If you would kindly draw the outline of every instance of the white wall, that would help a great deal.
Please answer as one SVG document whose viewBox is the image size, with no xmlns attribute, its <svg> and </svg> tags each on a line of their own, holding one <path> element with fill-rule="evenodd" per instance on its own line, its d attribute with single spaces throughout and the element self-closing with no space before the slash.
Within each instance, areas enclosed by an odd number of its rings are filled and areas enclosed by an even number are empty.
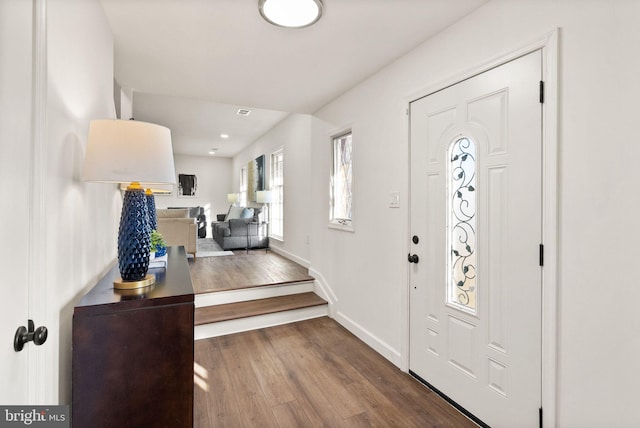
<svg viewBox="0 0 640 428">
<path fill-rule="evenodd" d="M 127 87 L 122 87 L 119 82 L 114 79 L 114 100 L 116 112 L 116 117 L 119 119 L 127 120 L 133 117 L 133 105 L 132 103 L 133 93 L 131 89 Z"/>
<path fill-rule="evenodd" d="M 2 381 L 0 388 L 0 402 L 8 404 L 18 404 L 27 400 L 27 391 L 30 356 L 30 346 L 26 346 L 23 352 L 17 353 L 8 344 L 19 325 L 24 325 L 29 316 L 29 286 L 37 281 L 30 281 L 30 257 L 29 244 L 32 239 L 28 233 L 32 216 L 29 209 L 32 195 L 28 186 L 32 176 L 30 165 L 32 136 L 33 97 L 29 97 L 33 84 L 32 63 L 34 59 L 32 46 L 34 35 L 32 23 L 34 13 L 32 4 L 15 0 L 0 2 L 0 103 L 0 189 L 0 200 L 2 204 L 0 211 L 0 241 L 4 243 L 0 248 L 0 270 L 4 273 L 0 289 L 0 334 L 5 345 L 0 348 L 0 377 Z M 36 323 L 43 323 L 42 316 L 38 316 Z"/>
<path fill-rule="evenodd" d="M 176 171 L 176 181 L 179 174 L 189 174 L 197 176 L 197 189 L 195 197 L 182 197 L 177 195 L 177 184 L 172 195 L 168 196 L 159 195 L 155 197 L 156 208 L 176 207 L 191 207 L 200 206 L 204 207 L 207 220 L 207 237 L 211 238 L 211 222 L 216 220 L 216 214 L 226 214 L 228 210 L 227 194 L 232 192 L 232 161 L 228 158 L 198 156 L 174 155 L 174 159 Z"/>
<path fill-rule="evenodd" d="M 52 354 L 50 360 L 51 366 L 42 379 L 47 381 L 53 373 L 54 380 L 48 385 L 47 403 L 71 403 L 71 325 L 73 307 L 87 290 L 94 285 L 116 256 L 116 240 L 121 204 L 121 196 L 115 185 L 82 182 L 81 174 L 90 119 L 114 118 L 113 91 L 113 40 L 101 4 L 96 0 L 71 1 L 65 0 L 48 0 L 47 5 L 47 90 L 44 187 L 45 203 L 45 231 L 42 237 L 43 249 L 46 253 L 46 294 L 48 317 L 49 339 L 42 347 Z"/>
<path fill-rule="evenodd" d="M 408 155 L 406 101 L 429 87 L 518 48 L 560 26 L 559 183 L 559 287 L 557 427 L 637 426 L 637 417 L 633 409 L 638 398 L 635 373 L 640 355 L 640 323 L 636 314 L 640 290 L 635 284 L 636 220 L 640 207 L 636 184 L 640 181 L 638 132 L 635 125 L 640 95 L 640 58 L 637 53 L 640 42 L 640 2 L 625 0 L 561 0 L 521 1 L 493 0 L 314 114 L 311 149 L 312 163 L 311 195 L 328 195 L 328 136 L 331 131 L 352 123 L 354 131 L 354 221 L 356 232 L 352 234 L 327 229 L 328 197 L 314 197 L 311 262 L 338 296 L 338 318 L 398 365 L 401 360 L 404 312 L 402 294 L 407 285 L 408 209 Z M 388 191 L 401 191 L 401 208 L 395 211 L 387 207 Z"/>
<path fill-rule="evenodd" d="M 261 155 L 265 155 L 265 187 L 269 188 L 271 171 L 270 164 L 270 155 L 278 149 L 283 146 L 284 162 L 284 187 L 285 191 L 284 222 L 284 241 L 271 239 L 270 246 L 304 265 L 309 265 L 309 241 L 311 233 L 311 204 L 312 196 L 309 192 L 310 186 L 310 172 L 312 161 L 310 143 L 311 115 L 294 114 L 287 117 L 254 143 L 233 158 L 233 192 L 239 192 L 240 170 L 250 161 Z"/>
</svg>

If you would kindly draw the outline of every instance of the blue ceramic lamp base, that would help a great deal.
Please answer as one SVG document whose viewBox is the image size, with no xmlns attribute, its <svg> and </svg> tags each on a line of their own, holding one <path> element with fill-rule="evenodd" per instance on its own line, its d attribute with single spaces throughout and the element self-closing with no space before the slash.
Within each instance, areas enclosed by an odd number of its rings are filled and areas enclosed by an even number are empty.
<svg viewBox="0 0 640 428">
<path fill-rule="evenodd" d="M 149 227 L 151 231 L 157 230 L 157 214 L 154 195 L 150 189 L 146 189 L 145 196 L 147 205 L 149 222 Z"/>
<path fill-rule="evenodd" d="M 144 190 L 138 183 L 132 183 L 125 192 L 120 222 L 118 238 L 118 261 L 121 280 L 114 282 L 114 288 L 127 290 L 147 287 L 155 283 L 155 275 L 147 275 L 149 263 L 150 231 L 147 201 Z"/>
</svg>

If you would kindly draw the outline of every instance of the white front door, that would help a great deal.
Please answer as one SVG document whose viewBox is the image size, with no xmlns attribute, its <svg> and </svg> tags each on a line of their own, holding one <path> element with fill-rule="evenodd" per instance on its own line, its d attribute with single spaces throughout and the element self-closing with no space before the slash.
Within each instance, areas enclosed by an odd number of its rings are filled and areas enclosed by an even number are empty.
<svg viewBox="0 0 640 428">
<path fill-rule="evenodd" d="M 411 103 L 411 213 L 412 253 L 419 258 L 410 260 L 410 370 L 484 423 L 494 427 L 537 427 L 541 402 L 541 272 L 539 253 L 542 236 L 542 135 L 542 108 L 539 97 L 541 74 L 541 51 L 536 51 Z"/>
<path fill-rule="evenodd" d="M 28 314 L 30 206 L 30 167 L 32 100 L 32 28 L 33 2 L 11 1 L 0 1 L 0 95 L 0 297 L 0 405 L 29 405 L 29 357 L 33 344 L 27 344 L 22 352 L 15 352 L 13 346 L 14 336 L 19 325 L 27 327 Z"/>
</svg>

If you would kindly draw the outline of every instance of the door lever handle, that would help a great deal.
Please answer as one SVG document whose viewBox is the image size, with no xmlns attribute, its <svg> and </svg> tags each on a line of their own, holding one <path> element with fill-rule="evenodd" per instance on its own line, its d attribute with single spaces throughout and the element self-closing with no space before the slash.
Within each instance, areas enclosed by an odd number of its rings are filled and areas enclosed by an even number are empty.
<svg viewBox="0 0 640 428">
<path fill-rule="evenodd" d="M 419 259 L 418 255 L 414 254 L 413 255 L 409 254 L 408 257 L 409 264 L 410 263 L 416 263 L 416 265 L 419 261 Z"/>
<path fill-rule="evenodd" d="M 38 346 L 44 344 L 48 336 L 48 331 L 46 327 L 42 326 L 36 329 L 33 320 L 28 320 L 28 329 L 22 325 L 18 328 L 14 337 L 14 350 L 19 353 L 24 347 L 25 344 L 32 341 Z"/>
</svg>

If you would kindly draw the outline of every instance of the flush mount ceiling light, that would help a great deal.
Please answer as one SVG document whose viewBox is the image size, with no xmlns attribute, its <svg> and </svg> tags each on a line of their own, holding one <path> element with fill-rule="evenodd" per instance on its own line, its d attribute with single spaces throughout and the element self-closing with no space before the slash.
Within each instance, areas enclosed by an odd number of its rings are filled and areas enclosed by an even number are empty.
<svg viewBox="0 0 640 428">
<path fill-rule="evenodd" d="M 312 25 L 320 19 L 323 9 L 323 4 L 322 0 L 259 0 L 259 9 L 260 13 L 265 20 L 274 25 L 291 28 L 302 28 Z"/>
</svg>

